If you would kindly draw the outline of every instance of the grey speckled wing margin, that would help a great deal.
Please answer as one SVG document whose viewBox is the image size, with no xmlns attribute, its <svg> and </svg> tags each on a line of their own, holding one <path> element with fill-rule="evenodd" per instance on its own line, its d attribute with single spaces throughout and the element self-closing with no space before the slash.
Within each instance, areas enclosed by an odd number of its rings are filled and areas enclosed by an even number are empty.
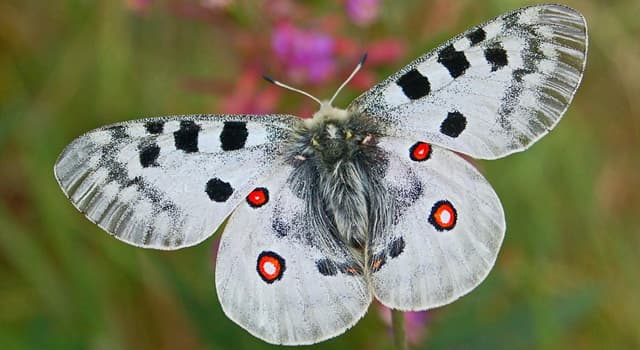
<svg viewBox="0 0 640 350">
<path fill-rule="evenodd" d="M 262 116 L 193 115 L 145 119 L 115 124 L 91 131 L 74 140 L 61 154 L 54 167 L 55 176 L 59 184 L 74 206 L 100 227 L 117 238 L 133 245 L 159 249 L 176 249 L 196 244 L 210 236 L 237 205 L 253 188 L 256 183 L 270 172 L 295 117 L 282 115 Z"/>
<path fill-rule="evenodd" d="M 561 5 L 540 5 L 519 9 L 488 21 L 457 36 L 430 52 L 422 56 L 359 97 L 349 106 L 349 110 L 363 113 L 385 122 L 388 134 L 430 142 L 478 158 L 495 159 L 526 149 L 554 127 L 568 107 L 582 78 L 586 62 L 587 42 L 587 29 L 585 20 L 579 12 Z"/>
</svg>

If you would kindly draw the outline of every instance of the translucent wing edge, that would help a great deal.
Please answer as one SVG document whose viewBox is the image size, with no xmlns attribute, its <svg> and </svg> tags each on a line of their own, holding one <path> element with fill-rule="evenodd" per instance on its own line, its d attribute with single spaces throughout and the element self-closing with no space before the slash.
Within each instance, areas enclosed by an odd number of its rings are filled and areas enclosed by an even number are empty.
<svg viewBox="0 0 640 350">
<path fill-rule="evenodd" d="M 479 156 L 460 150 L 455 150 L 479 159 L 497 159 L 526 150 L 555 127 L 569 107 L 578 88 L 583 78 L 587 60 L 588 44 L 588 28 L 584 16 L 576 10 L 564 5 L 549 4 L 545 5 L 534 5 L 517 9 L 488 20 L 454 37 L 425 54 L 420 56 L 401 69 L 356 98 L 347 109 L 355 113 L 364 112 L 374 117 L 385 114 L 385 110 L 376 110 L 381 106 L 374 106 L 372 102 L 381 100 L 386 87 L 394 83 L 402 76 L 422 63 L 434 57 L 444 48 L 455 43 L 468 36 L 473 32 L 510 16 L 525 12 L 530 9 L 539 10 L 542 16 L 549 19 L 545 21 L 540 21 L 535 24 L 552 28 L 551 43 L 555 45 L 558 50 L 553 73 L 557 76 L 545 74 L 544 84 L 540 84 L 540 91 L 543 96 L 539 96 L 540 104 L 547 108 L 551 109 L 550 116 L 545 116 L 539 120 L 548 120 L 543 131 L 526 141 L 523 146 L 510 149 L 498 154 Z M 420 135 L 409 130 L 396 132 L 390 132 L 389 136 L 407 137 L 421 139 Z M 433 140 L 424 141 L 432 141 L 439 146 L 450 149 L 447 145 L 441 144 Z M 563 84 L 559 87 L 552 85 L 557 82 Z M 541 107 L 534 113 L 543 113 Z M 394 126 L 389 126 L 392 131 Z"/>
</svg>

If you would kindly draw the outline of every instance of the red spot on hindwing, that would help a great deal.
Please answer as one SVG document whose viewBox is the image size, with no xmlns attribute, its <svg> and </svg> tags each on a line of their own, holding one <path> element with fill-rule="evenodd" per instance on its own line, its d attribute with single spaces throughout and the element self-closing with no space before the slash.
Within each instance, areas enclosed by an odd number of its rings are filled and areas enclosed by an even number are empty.
<svg viewBox="0 0 640 350">
<path fill-rule="evenodd" d="M 437 202 L 433 205 L 428 221 L 439 231 L 450 230 L 454 228 L 456 224 L 457 220 L 457 212 L 455 208 L 452 203 L 446 200 L 442 200 Z"/>
<path fill-rule="evenodd" d="M 254 208 L 258 208 L 266 204 L 269 200 L 269 193 L 267 189 L 262 187 L 254 189 L 246 198 L 249 205 Z"/>
<path fill-rule="evenodd" d="M 285 270 L 285 260 L 279 255 L 271 251 L 264 251 L 258 256 L 256 269 L 261 278 L 267 283 L 270 284 L 282 278 L 282 276 Z"/>
<path fill-rule="evenodd" d="M 410 158 L 414 161 L 423 161 L 427 160 L 431 156 L 432 150 L 431 145 L 427 143 L 423 142 L 418 142 L 409 148 Z"/>
</svg>

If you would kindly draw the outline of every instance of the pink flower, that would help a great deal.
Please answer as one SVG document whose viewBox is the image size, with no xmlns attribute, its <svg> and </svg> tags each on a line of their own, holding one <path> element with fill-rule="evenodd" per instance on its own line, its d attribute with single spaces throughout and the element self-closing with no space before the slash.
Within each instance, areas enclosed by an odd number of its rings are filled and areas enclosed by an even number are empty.
<svg viewBox="0 0 640 350">
<path fill-rule="evenodd" d="M 335 47 L 335 40 L 327 34 L 315 31 L 305 31 L 298 28 L 287 22 L 277 24 L 272 34 L 271 44 L 276 57 L 286 68 L 286 72 L 292 82 L 307 82 L 317 83 L 327 80 L 335 71 L 335 63 L 334 59 Z"/>
<path fill-rule="evenodd" d="M 368 55 L 367 63 L 370 65 L 378 66 L 391 64 L 397 62 L 399 59 L 404 57 L 406 53 L 406 46 L 403 42 L 396 39 L 381 39 L 369 44 L 367 49 Z"/>
<path fill-rule="evenodd" d="M 139 13 L 143 13 L 147 11 L 151 6 L 153 4 L 153 0 L 126 0 L 126 4 L 128 8 L 135 12 Z"/>
<path fill-rule="evenodd" d="M 207 8 L 214 9 L 214 10 L 224 8 L 228 6 L 232 3 L 233 0 L 201 0 L 201 2 L 202 6 Z"/>
<path fill-rule="evenodd" d="M 379 14 L 380 2 L 379 0 L 346 0 L 346 11 L 349 18 L 356 24 L 361 26 L 365 26 L 370 24 L 374 22 L 377 18 Z"/>
<path fill-rule="evenodd" d="M 405 329 L 408 343 L 414 345 L 418 344 L 422 341 L 425 334 L 427 324 L 429 323 L 431 316 L 428 311 L 419 311 L 415 312 L 407 311 L 408 312 L 403 312 L 405 324 Z M 378 304 L 378 309 L 383 320 L 389 327 L 390 332 L 392 332 L 391 327 L 391 310 L 384 306 Z"/>
<path fill-rule="evenodd" d="M 263 114 L 273 111 L 276 107 L 279 101 L 283 89 L 265 83 L 258 69 L 250 67 L 242 71 L 230 93 L 221 101 L 221 110 L 226 113 L 235 114 Z"/>
</svg>

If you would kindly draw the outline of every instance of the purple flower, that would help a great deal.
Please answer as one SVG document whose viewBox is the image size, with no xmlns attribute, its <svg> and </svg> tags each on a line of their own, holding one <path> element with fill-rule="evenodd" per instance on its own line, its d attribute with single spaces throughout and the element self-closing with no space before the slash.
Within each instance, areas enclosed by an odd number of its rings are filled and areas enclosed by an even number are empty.
<svg viewBox="0 0 640 350">
<path fill-rule="evenodd" d="M 365 26 L 370 24 L 376 20 L 379 14 L 380 2 L 379 0 L 346 0 L 346 10 L 347 14 L 352 21 L 356 24 L 361 26 Z"/>
<path fill-rule="evenodd" d="M 410 311 L 408 312 L 404 312 L 405 324 L 407 334 L 408 342 L 412 344 L 416 344 L 420 343 L 424 335 L 428 321 L 431 319 L 430 314 L 426 311 Z"/>
<path fill-rule="evenodd" d="M 427 324 L 429 323 L 431 316 L 428 311 L 408 311 L 403 313 L 405 324 L 405 328 L 407 340 L 410 344 L 419 344 L 422 340 L 425 334 Z M 391 325 L 391 310 L 382 305 L 378 305 L 378 309 L 383 320 L 389 327 L 389 331 L 392 332 Z"/>
<path fill-rule="evenodd" d="M 298 28 L 289 23 L 284 22 L 277 25 L 272 35 L 271 43 L 277 59 L 281 61 L 286 68 L 289 78 L 295 81 L 307 81 L 315 83 L 323 81 L 327 79 L 334 73 L 335 69 L 334 52 L 335 54 L 335 40 L 327 34 L 314 31 L 305 31 Z"/>
</svg>

